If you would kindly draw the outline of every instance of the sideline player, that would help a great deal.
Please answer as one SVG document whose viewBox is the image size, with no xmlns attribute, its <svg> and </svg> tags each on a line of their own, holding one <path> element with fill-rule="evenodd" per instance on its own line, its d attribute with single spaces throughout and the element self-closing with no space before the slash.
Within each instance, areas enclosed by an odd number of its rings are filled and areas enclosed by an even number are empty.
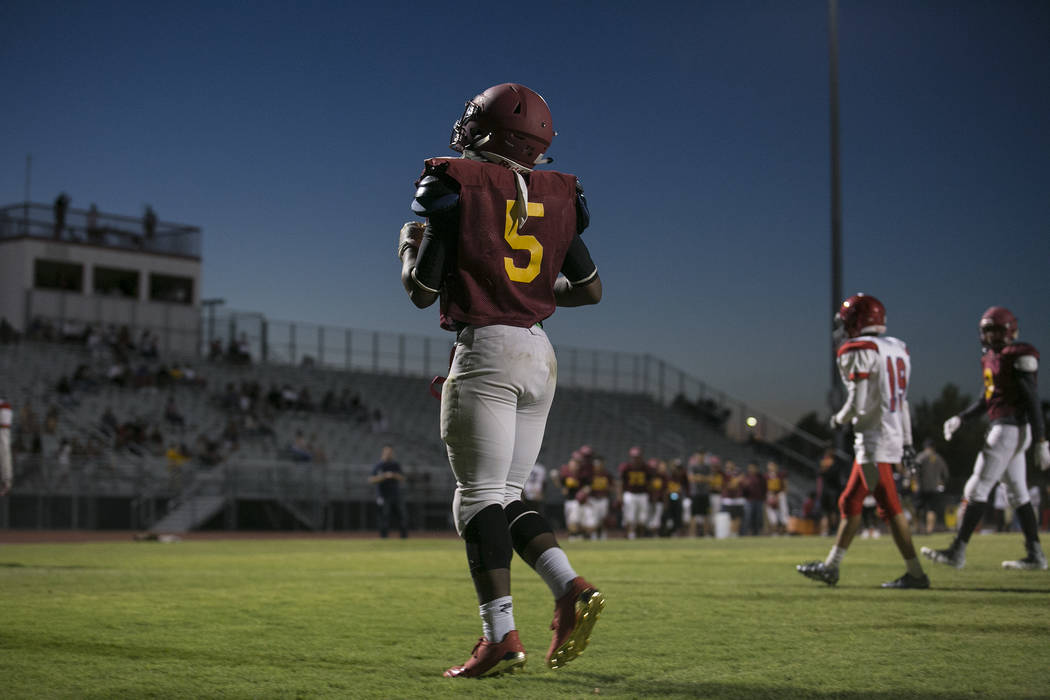
<svg viewBox="0 0 1050 700">
<path fill-rule="evenodd" d="M 796 567 L 801 574 L 832 586 L 839 580 L 839 567 L 860 525 L 864 498 L 873 490 L 882 517 L 888 520 L 895 543 L 906 563 L 907 571 L 896 580 L 882 584 L 883 588 L 929 588 L 929 580 L 922 568 L 912 542 L 908 521 L 901 508 L 893 477 L 894 465 L 914 459 L 907 392 L 910 376 L 910 361 L 905 342 L 885 335 L 885 307 L 874 297 L 858 293 L 844 301 L 835 317 L 836 337 L 844 332 L 847 339 L 837 350 L 838 369 L 847 390 L 846 404 L 830 419 L 833 429 L 852 423 L 855 436 L 855 459 L 847 485 L 838 502 L 842 515 L 835 544 L 824 561 L 807 562 Z"/>
<path fill-rule="evenodd" d="M 556 386 L 557 360 L 541 322 L 559 307 L 599 303 L 603 287 L 581 234 L 590 221 L 587 206 L 577 178 L 560 172 L 532 170 L 535 165 L 551 162 L 543 154 L 554 137 L 550 111 L 542 97 L 523 85 L 505 83 L 489 88 L 466 103 L 462 117 L 454 125 L 450 145 L 462 158 L 428 158 L 418 182 L 412 211 L 427 218 L 425 226 L 413 221 L 402 226 L 398 251 L 403 285 L 415 306 L 425 309 L 440 298 L 440 325 L 457 334 L 450 371 L 441 394 L 441 433 L 457 483 L 452 510 L 457 529 L 465 541 L 468 564 L 478 597 L 483 633 L 467 662 L 444 671 L 447 677 L 491 676 L 521 668 L 527 659 L 514 622 L 509 569 L 514 549 L 539 574 L 555 596 L 553 639 L 546 658 L 549 667 L 559 668 L 583 652 L 605 600 L 603 593 L 575 573 L 545 517 L 521 502 L 522 486 L 538 455 Z"/>
<path fill-rule="evenodd" d="M 11 490 L 13 482 L 13 467 L 10 440 L 10 429 L 12 422 L 12 406 L 0 396 L 0 497 L 7 495 Z"/>
<path fill-rule="evenodd" d="M 966 549 L 972 534 L 985 513 L 989 495 L 996 482 L 1001 480 L 1018 517 L 1025 537 L 1026 557 L 1002 562 L 1003 569 L 1045 569 L 1049 567 L 1038 536 L 1038 524 L 1027 486 L 1025 452 L 1034 440 L 1036 461 L 1042 470 L 1050 469 L 1050 449 L 1046 440 L 1045 427 L 1037 390 L 1038 351 L 1031 345 L 1017 341 L 1019 329 L 1017 319 L 1005 307 L 993 306 L 985 311 L 979 322 L 979 332 L 984 351 L 981 359 L 984 388 L 981 398 L 961 413 L 948 419 L 943 426 L 945 440 L 949 440 L 964 421 L 986 412 L 991 425 L 986 435 L 984 445 L 977 456 L 973 473 L 964 487 L 965 510 L 958 531 L 949 547 L 941 550 L 922 547 L 922 554 L 931 560 L 961 569 L 965 564 Z"/>
<path fill-rule="evenodd" d="M 629 448 L 629 461 L 620 464 L 618 471 L 620 479 L 620 498 L 622 506 L 622 517 L 625 535 L 629 539 L 636 539 L 639 526 L 644 528 L 648 518 L 649 499 L 648 490 L 648 483 L 651 477 L 651 470 L 642 455 L 642 449 L 637 446 Z"/>
</svg>

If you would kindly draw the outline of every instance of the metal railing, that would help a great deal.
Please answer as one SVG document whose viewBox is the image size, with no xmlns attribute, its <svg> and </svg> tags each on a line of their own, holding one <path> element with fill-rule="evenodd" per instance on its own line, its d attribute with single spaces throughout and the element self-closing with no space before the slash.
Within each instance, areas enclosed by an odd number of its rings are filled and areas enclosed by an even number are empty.
<svg viewBox="0 0 1050 700">
<path fill-rule="evenodd" d="M 451 334 L 443 338 L 271 320 L 259 313 L 233 311 L 201 320 L 203 353 L 213 341 L 224 352 L 239 345 L 244 361 L 323 367 L 353 371 L 427 377 L 446 373 L 453 342 Z M 739 442 L 758 441 L 770 443 L 793 435 L 816 449 L 824 449 L 826 442 L 797 428 L 788 421 L 749 405 L 652 355 L 579 348 L 557 345 L 559 386 L 616 393 L 646 395 L 662 405 L 679 407 Z"/>
<path fill-rule="evenodd" d="M 179 223 L 157 221 L 149 229 L 145 217 L 134 217 L 69 207 L 62 216 L 54 206 L 28 201 L 0 208 L 0 239 L 27 237 L 93 245 L 201 259 L 201 228 Z"/>
</svg>

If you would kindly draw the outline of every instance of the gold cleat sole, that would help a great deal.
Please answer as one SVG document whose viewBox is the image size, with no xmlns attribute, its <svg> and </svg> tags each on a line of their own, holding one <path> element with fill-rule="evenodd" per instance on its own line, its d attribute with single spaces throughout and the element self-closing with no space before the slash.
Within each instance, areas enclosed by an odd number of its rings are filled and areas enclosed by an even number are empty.
<svg viewBox="0 0 1050 700">
<path fill-rule="evenodd" d="M 575 624 L 573 632 L 565 642 L 556 649 L 547 662 L 548 667 L 552 669 L 559 669 L 582 654 L 588 645 L 593 628 L 606 604 L 606 599 L 599 590 L 593 589 L 583 593 L 575 604 Z"/>
<path fill-rule="evenodd" d="M 493 677 L 505 674 L 513 674 L 523 669 L 526 663 L 526 654 L 523 652 L 511 652 L 506 655 L 496 664 L 490 669 L 477 677 Z"/>
</svg>

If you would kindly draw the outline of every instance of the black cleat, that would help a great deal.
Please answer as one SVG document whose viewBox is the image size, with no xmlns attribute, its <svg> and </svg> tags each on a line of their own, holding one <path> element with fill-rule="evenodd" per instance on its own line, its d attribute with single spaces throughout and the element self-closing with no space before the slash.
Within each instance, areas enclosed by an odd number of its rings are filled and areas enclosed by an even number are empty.
<svg viewBox="0 0 1050 700">
<path fill-rule="evenodd" d="M 838 567 L 827 567 L 824 562 L 818 561 L 813 561 L 797 565 L 796 570 L 800 573 L 808 578 L 822 582 L 830 586 L 836 584 L 839 579 Z"/>
<path fill-rule="evenodd" d="M 881 584 L 881 588 L 904 589 L 926 589 L 930 588 L 930 582 L 928 577 L 925 573 L 918 577 L 914 576 L 909 573 L 906 573 L 894 581 L 886 582 Z"/>
</svg>

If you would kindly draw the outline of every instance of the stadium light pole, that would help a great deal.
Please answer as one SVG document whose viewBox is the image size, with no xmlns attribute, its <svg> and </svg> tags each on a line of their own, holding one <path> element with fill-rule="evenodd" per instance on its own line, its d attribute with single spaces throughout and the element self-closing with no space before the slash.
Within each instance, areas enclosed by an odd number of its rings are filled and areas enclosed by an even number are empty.
<svg viewBox="0 0 1050 700">
<path fill-rule="evenodd" d="M 837 0 L 828 0 L 829 40 L 829 95 L 830 173 L 831 263 L 831 312 L 829 319 L 834 317 L 842 300 L 842 255 L 841 234 L 842 224 L 839 145 L 838 67 Z M 836 359 L 836 345 L 833 337 L 830 337 L 830 371 L 831 387 L 828 395 L 829 409 L 834 412 L 840 407 L 842 400 L 842 390 L 839 383 Z"/>
</svg>

